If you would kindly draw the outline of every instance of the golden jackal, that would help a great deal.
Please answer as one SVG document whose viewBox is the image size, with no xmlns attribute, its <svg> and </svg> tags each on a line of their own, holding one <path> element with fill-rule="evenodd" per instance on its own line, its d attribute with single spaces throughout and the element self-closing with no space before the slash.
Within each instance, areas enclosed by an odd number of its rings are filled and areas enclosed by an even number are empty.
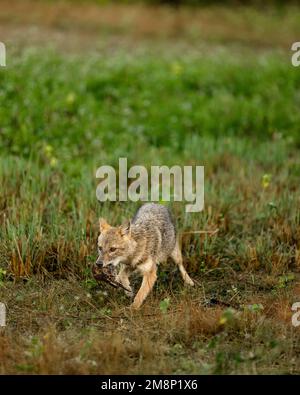
<svg viewBox="0 0 300 395">
<path fill-rule="evenodd" d="M 165 206 L 152 203 L 148 203 L 140 207 L 132 220 L 125 224 L 118 227 L 111 227 L 104 219 L 100 219 L 100 234 L 98 240 L 98 250 L 99 254 L 96 264 L 99 267 L 106 267 L 110 266 L 115 269 L 120 264 L 120 270 L 117 275 L 116 280 L 123 285 L 128 296 L 133 296 L 133 292 L 130 284 L 129 277 L 132 272 L 137 271 L 143 276 L 142 284 L 133 301 L 132 307 L 139 308 L 151 290 L 157 278 L 156 272 L 158 263 L 165 262 L 170 256 L 178 266 L 183 279 L 185 283 L 193 286 L 194 284 L 192 280 L 187 273 L 182 262 L 182 256 L 176 236 L 176 230 L 169 211 Z"/>
</svg>

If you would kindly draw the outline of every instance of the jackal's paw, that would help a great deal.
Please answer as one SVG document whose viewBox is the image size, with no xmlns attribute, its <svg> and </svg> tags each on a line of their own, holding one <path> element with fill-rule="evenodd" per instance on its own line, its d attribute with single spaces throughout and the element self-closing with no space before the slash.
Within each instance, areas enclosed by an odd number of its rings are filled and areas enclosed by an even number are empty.
<svg viewBox="0 0 300 395">
<path fill-rule="evenodd" d="M 133 303 L 129 306 L 130 308 L 130 309 L 134 310 L 138 310 L 140 307 L 141 306 L 134 303 Z"/>
<path fill-rule="evenodd" d="M 136 310 L 137 310 L 141 307 L 142 303 L 141 301 L 135 299 L 130 306 L 131 309 Z"/>
<path fill-rule="evenodd" d="M 190 286 L 194 286 L 194 283 L 192 279 L 188 277 L 189 278 L 185 278 L 185 283 Z"/>
</svg>

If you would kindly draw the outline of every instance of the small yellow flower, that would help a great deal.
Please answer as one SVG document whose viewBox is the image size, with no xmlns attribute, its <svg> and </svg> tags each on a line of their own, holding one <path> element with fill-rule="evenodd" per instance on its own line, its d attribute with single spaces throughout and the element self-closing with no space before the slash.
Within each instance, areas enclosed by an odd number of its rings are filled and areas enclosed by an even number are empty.
<svg viewBox="0 0 300 395">
<path fill-rule="evenodd" d="M 66 102 L 69 104 L 73 104 L 75 102 L 76 98 L 76 94 L 74 92 L 70 92 L 67 96 L 66 98 Z"/>
<path fill-rule="evenodd" d="M 225 325 L 227 322 L 228 321 L 226 317 L 224 316 L 222 316 L 219 321 L 220 326 L 221 325 Z"/>
<path fill-rule="evenodd" d="M 265 189 L 269 187 L 271 181 L 271 177 L 273 177 L 269 174 L 264 174 L 262 178 L 262 187 Z"/>
<path fill-rule="evenodd" d="M 181 66 L 179 63 L 173 63 L 171 66 L 171 71 L 174 75 L 178 76 L 182 74 L 183 70 L 182 64 Z"/>
<path fill-rule="evenodd" d="M 55 167 L 57 166 L 58 162 L 57 158 L 53 157 L 50 159 L 50 166 L 54 168 Z"/>
<path fill-rule="evenodd" d="M 47 144 L 46 146 L 45 144 L 44 151 L 45 153 L 48 157 L 51 156 L 51 155 L 53 151 L 53 147 L 51 145 Z"/>
</svg>

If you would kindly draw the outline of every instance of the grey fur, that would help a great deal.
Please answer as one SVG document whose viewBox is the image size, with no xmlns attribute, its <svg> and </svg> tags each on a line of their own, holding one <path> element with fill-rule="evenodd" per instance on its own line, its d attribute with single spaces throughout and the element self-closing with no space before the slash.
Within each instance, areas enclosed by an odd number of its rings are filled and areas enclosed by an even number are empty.
<svg viewBox="0 0 300 395">
<path fill-rule="evenodd" d="M 141 262 L 150 257 L 157 263 L 165 262 L 174 249 L 176 242 L 176 230 L 169 210 L 165 206 L 153 203 L 149 203 L 143 205 L 136 213 L 131 223 L 131 235 L 137 242 L 140 248 L 144 248 L 144 253 L 140 259 Z"/>
<path fill-rule="evenodd" d="M 193 282 L 188 275 L 183 266 L 181 252 L 177 238 L 175 226 L 170 211 L 163 205 L 151 203 L 142 205 L 131 221 L 118 227 L 112 227 L 104 220 L 100 220 L 100 235 L 98 239 L 99 255 L 97 262 L 104 266 L 113 265 L 116 267 L 122 265 L 116 279 L 123 284 L 125 288 L 131 290 L 129 280 L 129 276 L 133 271 L 138 270 L 143 276 L 143 280 L 141 288 L 137 294 L 134 301 L 133 306 L 139 308 L 143 301 L 151 290 L 156 279 L 156 274 L 157 264 L 165 262 L 170 256 L 177 265 L 184 280 L 184 282 L 192 286 Z M 126 294 L 133 294 L 130 291 Z"/>
</svg>

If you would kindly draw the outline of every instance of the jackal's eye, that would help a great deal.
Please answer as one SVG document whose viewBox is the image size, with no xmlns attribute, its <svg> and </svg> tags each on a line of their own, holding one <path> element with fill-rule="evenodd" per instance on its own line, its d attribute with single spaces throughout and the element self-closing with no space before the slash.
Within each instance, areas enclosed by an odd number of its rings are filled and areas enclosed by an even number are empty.
<svg viewBox="0 0 300 395">
<path fill-rule="evenodd" d="M 103 250 L 101 246 L 98 246 L 98 252 L 99 254 L 102 253 Z"/>
<path fill-rule="evenodd" d="M 111 247 L 110 250 L 110 252 L 114 252 L 118 249 L 115 247 Z"/>
</svg>

